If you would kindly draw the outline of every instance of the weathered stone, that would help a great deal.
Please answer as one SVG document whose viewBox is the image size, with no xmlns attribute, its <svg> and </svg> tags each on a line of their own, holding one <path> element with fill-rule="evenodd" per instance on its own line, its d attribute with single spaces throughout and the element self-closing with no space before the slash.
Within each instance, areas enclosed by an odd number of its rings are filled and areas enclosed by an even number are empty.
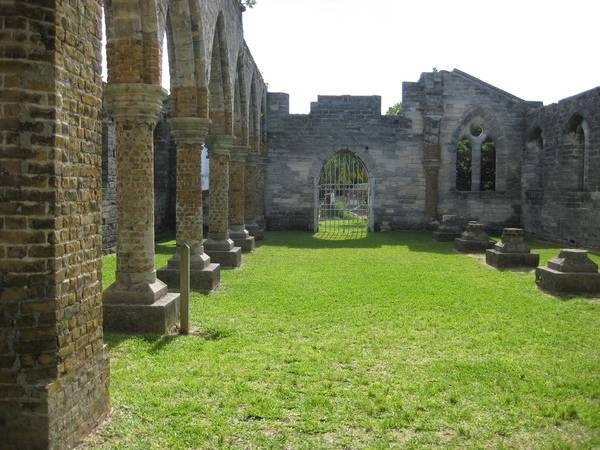
<svg viewBox="0 0 600 450">
<path fill-rule="evenodd" d="M 178 295 L 167 295 L 167 285 L 157 278 L 154 266 L 155 249 L 154 244 L 153 132 L 164 96 L 164 90 L 158 86 L 142 84 L 108 85 L 105 98 L 110 106 L 116 129 L 117 161 L 118 234 L 117 243 L 117 268 L 116 281 L 103 293 L 104 317 L 115 318 L 129 304 L 128 316 L 137 313 L 141 314 L 135 319 L 121 323 L 116 320 L 104 320 L 104 329 L 124 332 L 127 325 L 136 324 L 132 332 L 144 332 L 145 314 L 149 314 L 146 332 L 167 331 L 175 328 L 178 319 L 171 312 L 174 308 L 173 303 L 179 302 Z M 155 321 L 160 318 L 168 321 L 157 327 Z M 162 309 L 163 313 L 155 312 Z"/>
<path fill-rule="evenodd" d="M 190 285 L 191 289 L 207 293 L 217 288 L 220 280 L 220 268 L 218 264 L 211 263 L 210 257 L 204 253 L 203 238 L 203 215 L 201 175 L 201 146 L 205 140 L 209 124 L 208 120 L 197 118 L 173 118 L 170 122 L 171 129 L 177 146 L 177 165 L 176 234 L 178 249 L 176 254 L 169 261 L 167 265 L 158 271 L 158 277 L 172 289 L 177 289 L 180 285 L 180 262 L 179 249 L 181 245 L 186 244 L 190 247 Z"/>
<path fill-rule="evenodd" d="M 462 220 L 458 216 L 454 215 L 444 215 L 440 224 L 437 230 L 433 232 L 433 239 L 440 242 L 450 242 L 457 238 L 461 236 L 462 228 Z"/>
<path fill-rule="evenodd" d="M 455 249 L 460 252 L 469 253 L 483 253 L 494 245 L 494 243 L 487 234 L 483 225 L 477 222 L 472 221 L 467 224 L 466 230 L 462 233 L 461 237 L 454 240 Z"/>
<path fill-rule="evenodd" d="M 526 267 L 536 267 L 539 263 L 539 255 L 535 253 L 530 253 L 530 248 L 524 238 L 524 230 L 517 228 L 504 228 L 502 235 L 501 240 L 495 244 L 493 249 L 486 250 L 486 263 L 491 266 L 501 269 L 507 268 Z"/>
<path fill-rule="evenodd" d="M 586 250 L 570 249 L 562 249 L 558 255 L 549 261 L 547 267 L 538 267 L 536 270 L 536 282 L 539 287 L 550 292 L 555 292 L 563 294 L 581 294 L 600 295 L 600 275 L 597 264 L 590 260 Z"/>
<path fill-rule="evenodd" d="M 231 156 L 229 172 L 229 226 L 230 236 L 236 247 L 240 247 L 245 254 L 254 251 L 255 247 L 255 242 L 254 237 L 250 236 L 245 224 L 245 204 L 246 200 L 245 189 L 245 184 L 246 160 L 248 152 L 248 148 L 244 146 L 233 146 L 231 150 Z"/>
<path fill-rule="evenodd" d="M 210 256 L 212 261 L 224 267 L 235 268 L 241 266 L 241 248 L 235 246 L 229 234 L 229 172 L 230 150 L 234 139 L 230 136 L 209 136 L 208 143 L 210 163 L 209 229 L 208 238 L 204 246 L 206 253 Z"/>
</svg>

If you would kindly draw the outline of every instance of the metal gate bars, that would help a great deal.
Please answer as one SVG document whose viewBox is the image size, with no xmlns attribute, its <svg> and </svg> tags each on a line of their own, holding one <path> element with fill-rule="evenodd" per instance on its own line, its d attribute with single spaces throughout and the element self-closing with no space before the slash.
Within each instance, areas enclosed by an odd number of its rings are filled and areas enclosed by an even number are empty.
<svg viewBox="0 0 600 450">
<path fill-rule="evenodd" d="M 349 150 L 340 150 L 324 163 L 315 191 L 315 232 L 337 235 L 356 235 L 366 233 L 369 227 L 371 204 L 371 191 L 367 169 L 362 160 Z"/>
</svg>

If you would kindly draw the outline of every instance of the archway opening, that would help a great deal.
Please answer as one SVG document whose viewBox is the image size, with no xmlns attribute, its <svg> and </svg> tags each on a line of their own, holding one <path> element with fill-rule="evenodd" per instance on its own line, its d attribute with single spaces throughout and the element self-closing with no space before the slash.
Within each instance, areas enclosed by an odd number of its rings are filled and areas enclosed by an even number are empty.
<svg viewBox="0 0 600 450">
<path fill-rule="evenodd" d="M 361 159 L 348 149 L 337 152 L 323 164 L 318 182 L 316 196 L 316 230 L 320 233 L 343 235 L 353 235 L 364 234 L 368 231 L 371 214 L 371 192 L 367 167 Z"/>
</svg>

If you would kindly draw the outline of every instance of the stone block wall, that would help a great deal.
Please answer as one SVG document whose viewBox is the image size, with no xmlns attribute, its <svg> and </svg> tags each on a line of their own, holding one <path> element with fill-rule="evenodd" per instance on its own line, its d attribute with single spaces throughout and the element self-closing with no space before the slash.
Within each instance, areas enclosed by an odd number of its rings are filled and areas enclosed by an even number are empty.
<svg viewBox="0 0 600 450">
<path fill-rule="evenodd" d="M 527 117 L 527 133 L 522 151 L 524 155 L 523 186 L 522 200 L 523 204 L 523 226 L 528 233 L 550 240 L 572 245 L 600 248 L 600 88 L 596 88 L 545 107 L 535 109 Z M 585 123 L 584 129 L 585 165 L 573 164 L 573 151 L 570 135 L 570 122 L 577 116 L 581 117 Z M 580 187 L 575 184 L 582 175 L 580 171 L 585 171 L 585 184 Z"/>
<path fill-rule="evenodd" d="M 370 179 L 374 181 L 374 229 L 413 228 L 424 226 L 424 202 L 425 196 L 422 157 L 422 140 L 412 132 L 410 120 L 400 116 L 381 116 L 381 97 L 329 96 L 319 96 L 318 102 L 312 103 L 310 115 L 289 115 L 289 98 L 287 94 L 269 93 L 267 111 L 269 152 L 266 170 L 265 211 L 268 229 L 311 229 L 314 222 L 315 182 L 319 178 L 323 163 L 339 150 L 348 149 L 357 155 L 366 165 Z"/>
<path fill-rule="evenodd" d="M 103 239 L 102 244 L 104 253 L 112 253 L 116 251 L 117 235 L 117 226 L 116 207 L 117 203 L 116 188 L 116 156 L 115 127 L 111 117 L 107 111 L 103 109 L 102 136 L 102 234 Z"/>
<path fill-rule="evenodd" d="M 52 2 L 0 0 L 0 68 L 0 107 L 3 112 L 0 127 L 0 447 L 5 448 L 72 448 L 108 411 L 108 356 L 102 340 L 101 267 L 101 129 L 100 28 L 101 6 L 98 0 L 56 0 Z"/>
</svg>

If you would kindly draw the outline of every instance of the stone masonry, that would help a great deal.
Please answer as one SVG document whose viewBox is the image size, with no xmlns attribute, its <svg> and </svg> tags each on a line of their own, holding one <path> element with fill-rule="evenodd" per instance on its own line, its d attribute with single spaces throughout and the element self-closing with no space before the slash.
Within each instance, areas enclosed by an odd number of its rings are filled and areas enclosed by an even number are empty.
<svg viewBox="0 0 600 450">
<path fill-rule="evenodd" d="M 290 115 L 288 94 L 268 93 L 267 123 L 269 150 L 267 162 L 265 199 L 267 224 L 270 229 L 312 229 L 315 211 L 314 181 L 326 160 L 337 151 L 348 148 L 366 163 L 370 179 L 374 179 L 374 221 L 376 230 L 420 228 L 446 214 L 478 219 L 488 231 L 498 232 L 505 227 L 523 226 L 526 232 L 548 239 L 599 248 L 600 196 L 600 87 L 549 106 L 520 99 L 459 70 L 424 73 L 417 83 L 403 83 L 403 113 L 398 116 L 382 116 L 379 97 L 320 96 L 308 115 Z M 470 189 L 465 190 L 457 188 L 458 143 L 463 138 L 470 146 Z M 484 149 L 490 142 L 494 145 L 491 155 L 492 187 L 483 185 Z"/>
<path fill-rule="evenodd" d="M 109 360 L 103 341 L 101 287 L 101 126 L 100 29 L 101 6 L 98 0 L 55 0 L 51 2 L 20 0 L 0 0 L 0 218 L 0 449 L 72 448 L 109 412 Z"/>
</svg>

